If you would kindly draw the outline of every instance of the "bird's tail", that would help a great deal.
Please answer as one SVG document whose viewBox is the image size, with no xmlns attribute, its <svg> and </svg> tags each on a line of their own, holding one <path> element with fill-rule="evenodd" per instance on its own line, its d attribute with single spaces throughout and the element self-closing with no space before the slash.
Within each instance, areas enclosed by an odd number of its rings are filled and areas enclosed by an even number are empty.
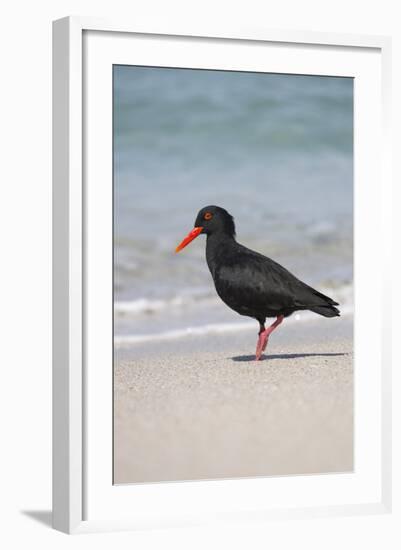
<svg viewBox="0 0 401 550">
<path fill-rule="evenodd" d="M 340 312 L 334 305 L 328 304 L 326 305 L 311 307 L 310 309 L 311 311 L 326 317 L 331 317 L 340 316 Z"/>
<path fill-rule="evenodd" d="M 310 310 L 316 313 L 326 317 L 333 317 L 340 316 L 340 311 L 336 306 L 340 305 L 331 298 L 310 287 L 312 291 L 316 302 L 311 304 Z"/>
</svg>

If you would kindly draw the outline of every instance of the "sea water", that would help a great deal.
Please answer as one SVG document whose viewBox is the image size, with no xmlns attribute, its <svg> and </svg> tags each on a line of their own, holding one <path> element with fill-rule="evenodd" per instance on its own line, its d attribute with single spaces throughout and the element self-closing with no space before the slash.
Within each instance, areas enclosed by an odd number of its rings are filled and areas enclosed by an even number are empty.
<svg viewBox="0 0 401 550">
<path fill-rule="evenodd" d="M 349 311 L 352 306 L 353 220 L 353 79 L 347 78 L 124 66 L 115 66 L 113 78 L 114 206 L 114 279 L 115 343 L 122 345 L 154 338 L 178 338 L 188 333 L 238 329 L 255 324 L 230 310 L 217 297 L 205 260 L 205 237 L 201 235 L 179 254 L 174 253 L 175 247 L 192 228 L 199 209 L 210 204 L 222 206 L 235 217 L 238 241 L 278 261 L 298 277 L 338 300 L 342 311 Z"/>
</svg>

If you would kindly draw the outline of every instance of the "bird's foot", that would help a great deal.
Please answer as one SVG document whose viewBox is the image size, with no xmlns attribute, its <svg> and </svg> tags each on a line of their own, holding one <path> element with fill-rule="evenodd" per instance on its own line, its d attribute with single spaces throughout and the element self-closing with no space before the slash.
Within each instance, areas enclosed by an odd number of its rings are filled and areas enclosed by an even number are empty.
<svg viewBox="0 0 401 550">
<path fill-rule="evenodd" d="M 281 324 L 284 318 L 284 315 L 279 315 L 274 323 L 265 330 L 264 325 L 261 325 L 256 351 L 256 360 L 260 360 L 262 354 L 265 350 L 267 346 L 270 334 Z"/>
</svg>

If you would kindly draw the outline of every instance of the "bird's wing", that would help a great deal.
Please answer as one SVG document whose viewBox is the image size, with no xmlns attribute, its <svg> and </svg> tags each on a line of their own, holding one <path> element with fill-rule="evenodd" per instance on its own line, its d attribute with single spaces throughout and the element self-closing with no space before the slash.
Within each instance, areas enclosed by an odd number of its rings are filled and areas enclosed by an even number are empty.
<svg viewBox="0 0 401 550">
<path fill-rule="evenodd" d="M 235 257 L 221 264 L 215 278 L 216 290 L 223 289 L 224 295 L 223 299 L 227 302 L 227 296 L 231 303 L 231 307 L 238 306 L 246 304 L 246 308 L 263 311 L 267 307 L 272 311 L 280 311 L 284 309 L 293 310 L 331 304 L 335 304 L 335 302 L 307 285 L 298 279 L 282 266 L 276 262 L 256 252 L 240 246 Z"/>
</svg>

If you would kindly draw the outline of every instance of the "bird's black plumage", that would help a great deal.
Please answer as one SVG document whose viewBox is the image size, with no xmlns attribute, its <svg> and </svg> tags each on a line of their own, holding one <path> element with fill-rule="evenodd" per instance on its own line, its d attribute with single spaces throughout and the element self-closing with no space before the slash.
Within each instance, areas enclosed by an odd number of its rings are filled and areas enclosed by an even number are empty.
<svg viewBox="0 0 401 550">
<path fill-rule="evenodd" d="M 199 211 L 194 227 L 202 227 L 202 233 L 207 234 L 206 254 L 207 264 L 212 275 L 217 293 L 224 302 L 237 313 L 257 319 L 263 326 L 267 317 L 286 317 L 299 310 L 308 310 L 327 317 L 334 317 L 340 314 L 336 307 L 338 303 L 304 283 L 275 261 L 238 243 L 235 238 L 235 227 L 233 218 L 225 209 L 215 206 L 208 206 Z"/>
</svg>

